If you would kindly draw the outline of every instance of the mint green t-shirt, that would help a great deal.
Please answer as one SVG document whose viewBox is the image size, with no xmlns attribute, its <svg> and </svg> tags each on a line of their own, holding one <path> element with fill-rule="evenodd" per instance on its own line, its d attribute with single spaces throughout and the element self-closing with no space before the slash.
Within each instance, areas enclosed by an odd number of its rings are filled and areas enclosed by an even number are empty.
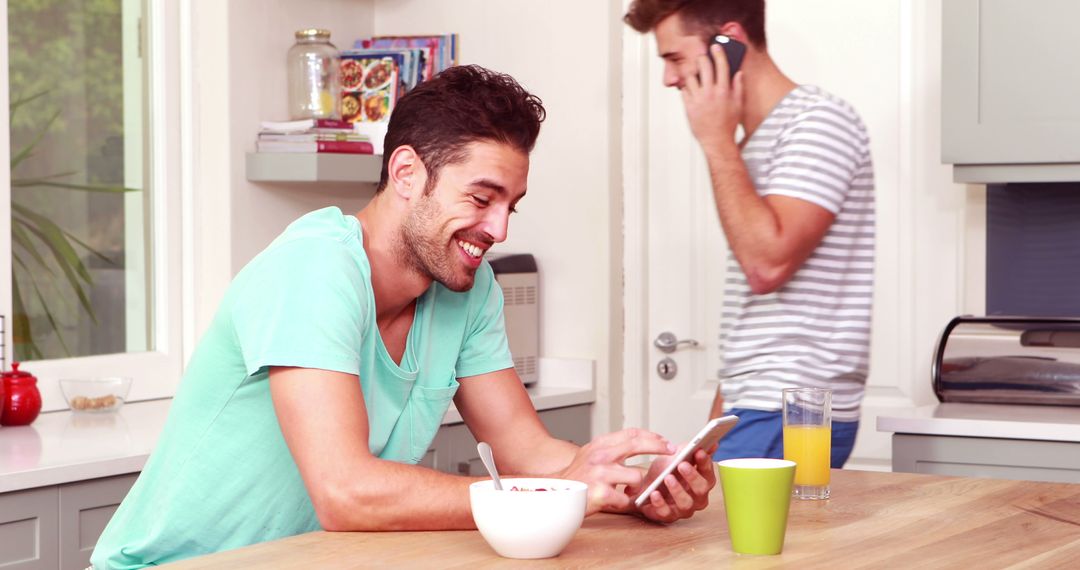
<svg viewBox="0 0 1080 570">
<path fill-rule="evenodd" d="M 486 262 L 478 269 L 472 290 L 458 294 L 436 283 L 419 297 L 400 367 L 387 354 L 377 327 L 370 268 L 358 219 L 329 207 L 306 215 L 294 222 L 234 278 L 213 321 L 193 355 L 170 410 L 162 435 L 138 480 L 105 529 L 91 558 L 95 568 L 139 568 L 320 529 L 313 506 L 280 430 L 269 391 L 269 366 L 293 366 L 338 371 L 358 376 L 368 414 L 370 451 L 379 458 L 413 464 L 425 455 L 458 386 L 457 379 L 512 367 L 504 329 L 501 292 Z"/>
</svg>

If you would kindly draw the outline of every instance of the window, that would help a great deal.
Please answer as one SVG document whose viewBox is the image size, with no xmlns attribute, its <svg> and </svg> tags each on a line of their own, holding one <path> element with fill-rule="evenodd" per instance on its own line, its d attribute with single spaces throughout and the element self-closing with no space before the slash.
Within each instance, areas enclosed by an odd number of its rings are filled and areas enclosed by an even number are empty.
<svg viewBox="0 0 1080 570">
<path fill-rule="evenodd" d="M 8 132 L 10 163 L 8 195 L 0 194 L 0 214 L 10 225 L 0 239 L 0 268 L 10 276 L 0 300 L 0 311 L 7 316 L 7 355 L 38 376 L 46 410 L 66 407 L 55 384 L 58 378 L 122 375 L 135 377 L 130 400 L 170 395 L 179 377 L 179 208 L 166 202 L 179 191 L 173 171 L 178 147 L 176 133 L 176 96 L 164 91 L 177 70 L 175 46 L 166 38 L 177 36 L 163 24 L 178 19 L 165 17 L 168 2 L 157 0 L 145 4 L 140 0 L 8 0 L 6 33 L 7 61 L 5 82 L 9 96 Z"/>
</svg>

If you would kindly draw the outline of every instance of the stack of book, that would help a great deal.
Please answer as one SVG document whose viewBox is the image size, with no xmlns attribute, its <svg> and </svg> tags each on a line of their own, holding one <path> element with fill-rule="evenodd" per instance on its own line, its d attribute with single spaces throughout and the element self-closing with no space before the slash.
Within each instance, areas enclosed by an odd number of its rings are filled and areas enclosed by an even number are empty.
<svg viewBox="0 0 1080 570">
<path fill-rule="evenodd" d="M 330 119 L 306 119 L 293 121 L 262 121 L 256 144 L 256 151 L 267 153 L 331 153 L 374 154 L 374 148 L 369 137 L 354 130 L 352 122 Z"/>
</svg>

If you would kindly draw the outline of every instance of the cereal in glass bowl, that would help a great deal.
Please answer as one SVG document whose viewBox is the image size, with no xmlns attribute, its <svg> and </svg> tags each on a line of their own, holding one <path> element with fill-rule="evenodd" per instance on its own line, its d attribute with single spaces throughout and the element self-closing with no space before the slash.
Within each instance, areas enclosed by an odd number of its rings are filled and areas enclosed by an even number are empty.
<svg viewBox="0 0 1080 570">
<path fill-rule="evenodd" d="M 69 406 L 73 411 L 82 412 L 111 412 L 119 409 L 125 402 L 133 380 L 128 377 L 102 377 L 96 378 L 59 379 L 61 390 Z"/>
</svg>

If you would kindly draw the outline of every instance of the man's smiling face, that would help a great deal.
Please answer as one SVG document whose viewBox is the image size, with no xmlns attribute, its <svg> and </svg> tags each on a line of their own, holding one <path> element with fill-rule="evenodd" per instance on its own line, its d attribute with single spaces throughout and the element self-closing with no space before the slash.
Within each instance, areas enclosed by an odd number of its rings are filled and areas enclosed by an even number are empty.
<svg viewBox="0 0 1080 570">
<path fill-rule="evenodd" d="M 506 240 L 510 213 L 526 191 L 529 159 L 527 154 L 505 144 L 492 141 L 476 141 L 466 145 L 467 159 L 440 168 L 435 186 L 426 190 L 418 197 L 402 226 L 401 235 L 403 250 L 410 258 L 408 262 L 424 275 L 454 291 L 467 291 L 473 286 L 475 274 L 485 252 L 493 245 Z"/>
</svg>

